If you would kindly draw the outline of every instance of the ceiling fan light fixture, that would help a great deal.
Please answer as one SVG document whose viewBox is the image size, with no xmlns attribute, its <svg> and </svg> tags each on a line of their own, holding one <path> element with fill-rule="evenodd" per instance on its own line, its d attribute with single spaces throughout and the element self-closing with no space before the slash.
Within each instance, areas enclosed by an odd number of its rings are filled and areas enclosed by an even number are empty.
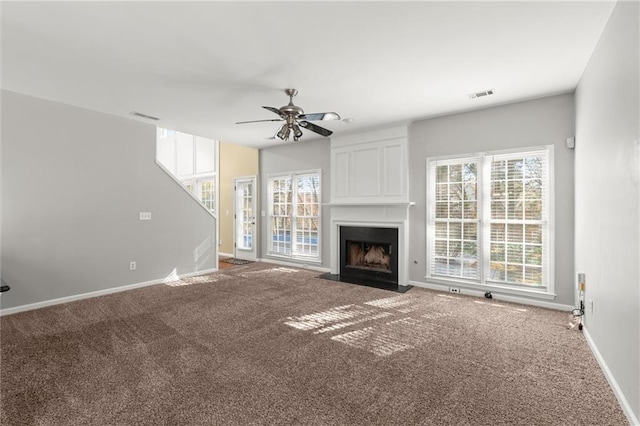
<svg viewBox="0 0 640 426">
<path fill-rule="evenodd" d="M 294 137 L 296 141 L 297 140 L 303 135 L 303 133 L 300 128 L 297 124 L 293 124 L 292 127 L 294 133 Z"/>
<path fill-rule="evenodd" d="M 288 137 L 288 127 L 286 123 L 284 124 L 283 124 L 279 130 L 276 135 L 279 139 L 284 140 Z"/>
</svg>

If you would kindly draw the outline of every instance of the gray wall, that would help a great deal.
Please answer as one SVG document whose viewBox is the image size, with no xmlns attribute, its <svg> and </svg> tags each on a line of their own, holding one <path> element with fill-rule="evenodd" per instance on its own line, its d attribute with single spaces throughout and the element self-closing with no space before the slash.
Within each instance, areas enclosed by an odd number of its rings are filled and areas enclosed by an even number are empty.
<svg viewBox="0 0 640 426">
<path fill-rule="evenodd" d="M 573 258 L 574 254 L 573 201 L 574 152 L 565 147 L 566 138 L 574 136 L 574 99 L 572 94 L 556 96 L 415 122 L 409 128 L 409 149 L 410 199 L 417 204 L 410 209 L 410 281 L 425 282 L 426 268 L 426 202 L 426 157 L 479 152 L 555 144 L 555 291 L 557 296 L 553 303 L 574 305 Z"/>
<path fill-rule="evenodd" d="M 321 189 L 322 203 L 329 203 L 331 198 L 330 149 L 330 139 L 324 139 L 312 141 L 302 141 L 295 143 L 285 143 L 281 146 L 260 150 L 259 160 L 260 172 L 260 203 L 259 210 L 265 211 L 267 216 L 261 218 L 259 226 L 260 232 L 260 251 L 257 256 L 264 259 L 273 259 L 286 262 L 305 263 L 286 258 L 268 256 L 269 230 L 268 225 L 268 210 L 269 206 L 268 193 L 268 176 L 275 173 L 303 171 L 314 169 L 321 169 Z M 321 206 L 322 223 L 321 227 L 322 265 L 309 263 L 311 265 L 330 269 L 329 231 L 330 221 L 330 208 L 326 206 Z"/>
<path fill-rule="evenodd" d="M 638 423 L 640 416 L 640 194 L 640 171 L 639 44 L 640 8 L 638 2 L 619 2 L 616 6 L 578 86 L 576 93 L 576 244 L 575 271 L 586 273 L 586 293 L 587 305 L 585 323 L 587 332 L 615 379 Z M 589 302 L 593 300 L 593 313 Z"/>
<path fill-rule="evenodd" d="M 175 267 L 179 275 L 217 267 L 215 251 L 215 219 L 155 164 L 155 126 L 57 103 L 33 98 L 10 92 L 2 92 L 2 278 L 13 288 L 2 296 L 2 309 L 168 277 Z M 152 221 L 138 221 L 139 211 L 152 211 Z M 137 270 L 129 271 L 129 261 L 137 261 Z M 199 246 L 204 252 L 199 256 L 194 252 Z"/>
</svg>

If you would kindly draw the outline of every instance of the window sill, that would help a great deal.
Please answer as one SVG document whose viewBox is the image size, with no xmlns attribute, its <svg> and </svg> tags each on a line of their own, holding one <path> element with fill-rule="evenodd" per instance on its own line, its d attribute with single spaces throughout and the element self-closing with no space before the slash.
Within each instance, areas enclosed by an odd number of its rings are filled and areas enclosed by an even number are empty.
<svg viewBox="0 0 640 426">
<path fill-rule="evenodd" d="M 284 255 L 282 254 L 268 252 L 267 256 L 280 259 L 285 259 L 291 261 L 303 262 L 305 263 L 321 265 L 322 261 L 320 258 L 310 257 Z"/>
<path fill-rule="evenodd" d="M 512 287 L 507 285 L 491 284 L 479 284 L 463 280 L 451 279 L 437 277 L 425 276 L 424 278 L 429 282 L 436 284 L 447 285 L 453 285 L 465 288 L 484 291 L 493 291 L 505 294 L 524 296 L 538 299 L 549 300 L 554 300 L 557 295 L 545 290 L 536 290 L 516 287 Z"/>
</svg>

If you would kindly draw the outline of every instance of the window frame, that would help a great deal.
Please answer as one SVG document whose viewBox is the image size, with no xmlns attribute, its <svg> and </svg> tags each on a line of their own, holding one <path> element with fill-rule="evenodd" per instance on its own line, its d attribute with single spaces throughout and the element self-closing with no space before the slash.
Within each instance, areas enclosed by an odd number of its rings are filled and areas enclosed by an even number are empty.
<svg viewBox="0 0 640 426">
<path fill-rule="evenodd" d="M 278 257 L 320 264 L 322 263 L 322 169 L 313 169 L 292 172 L 280 173 L 275 173 L 267 175 L 268 193 L 268 247 L 267 252 L 269 256 Z M 297 236 L 297 223 L 299 218 L 298 213 L 297 178 L 304 176 L 317 176 L 318 182 L 318 192 L 317 237 L 317 256 L 302 254 L 295 252 L 295 248 Z M 273 182 L 277 180 L 288 180 L 291 182 L 291 204 L 290 215 L 274 215 L 274 199 Z M 290 218 L 290 225 L 288 231 L 290 235 L 290 244 L 288 253 L 273 250 L 273 229 L 275 217 Z M 312 217 L 314 216 L 304 216 L 304 218 Z"/>
<path fill-rule="evenodd" d="M 194 199 L 210 214 L 217 219 L 218 217 L 219 202 L 218 161 L 219 159 L 218 140 L 207 139 L 213 141 L 213 164 L 211 170 L 203 172 L 197 172 L 198 156 L 198 136 L 160 127 L 157 127 L 156 136 L 156 151 L 155 162 L 162 168 L 177 182 L 182 186 L 187 193 Z M 191 173 L 178 174 L 179 163 L 179 159 L 178 135 L 184 135 L 191 138 Z M 171 167 L 164 164 L 158 157 L 158 144 L 161 139 L 171 138 L 172 146 L 172 160 Z M 203 181 L 212 181 L 213 198 L 212 203 L 213 208 L 210 208 L 201 197 L 201 187 Z"/>
<path fill-rule="evenodd" d="M 451 285 L 459 285 L 484 291 L 499 290 L 506 293 L 536 297 L 550 300 L 555 298 L 554 233 L 554 145 L 546 145 L 516 149 L 481 152 L 468 154 L 428 157 L 426 163 L 426 268 L 425 279 L 430 282 Z M 546 157 L 546 167 L 543 171 L 543 184 L 546 192 L 543 198 L 547 202 L 543 207 L 542 219 L 544 223 L 542 232 L 543 238 L 542 285 L 508 282 L 489 279 L 491 255 L 490 249 L 491 231 L 491 162 L 496 159 L 521 158 L 533 155 L 542 155 Z M 435 260 L 436 180 L 437 165 L 454 164 L 461 164 L 474 161 L 477 165 L 477 183 L 476 190 L 478 225 L 477 230 L 478 270 L 479 278 L 449 277 L 433 273 L 433 264 Z"/>
</svg>

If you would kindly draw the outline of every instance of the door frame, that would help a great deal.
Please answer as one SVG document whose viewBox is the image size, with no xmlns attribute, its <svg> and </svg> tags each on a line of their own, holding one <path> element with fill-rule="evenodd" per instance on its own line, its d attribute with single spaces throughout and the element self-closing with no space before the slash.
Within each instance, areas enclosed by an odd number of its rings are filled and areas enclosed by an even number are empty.
<svg viewBox="0 0 640 426">
<path fill-rule="evenodd" d="M 233 253 L 234 258 L 255 261 L 257 260 L 258 235 L 258 191 L 257 176 L 253 175 L 254 176 L 244 176 L 234 177 L 233 181 L 234 185 L 233 201 Z M 251 181 L 253 185 L 252 202 L 253 217 L 252 230 L 252 250 L 240 249 L 237 248 L 237 211 L 238 207 L 237 202 L 237 192 L 238 182 L 242 182 L 245 181 Z"/>
</svg>

